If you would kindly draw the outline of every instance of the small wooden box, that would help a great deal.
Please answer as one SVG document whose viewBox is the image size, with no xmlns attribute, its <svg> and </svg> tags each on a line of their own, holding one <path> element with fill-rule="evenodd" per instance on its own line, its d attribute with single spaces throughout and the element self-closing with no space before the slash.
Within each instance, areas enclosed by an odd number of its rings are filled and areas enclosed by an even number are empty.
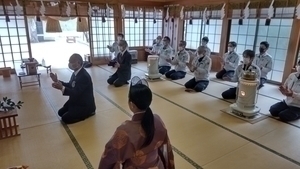
<svg viewBox="0 0 300 169">
<path fill-rule="evenodd" d="M 37 74 L 37 63 L 35 62 L 25 62 L 26 70 L 27 75 L 33 75 Z"/>
<path fill-rule="evenodd" d="M 0 68 L 1 73 L 2 71 L 2 75 L 5 79 L 5 77 L 10 77 L 11 75 L 11 67 L 7 67 L 3 68 Z"/>
<path fill-rule="evenodd" d="M 0 110 L 0 140 L 6 138 L 12 137 L 20 135 L 18 131 L 18 128 L 19 126 L 16 121 L 16 118 L 18 115 L 16 111 L 17 110 L 13 110 L 6 112 L 1 112 Z"/>
</svg>

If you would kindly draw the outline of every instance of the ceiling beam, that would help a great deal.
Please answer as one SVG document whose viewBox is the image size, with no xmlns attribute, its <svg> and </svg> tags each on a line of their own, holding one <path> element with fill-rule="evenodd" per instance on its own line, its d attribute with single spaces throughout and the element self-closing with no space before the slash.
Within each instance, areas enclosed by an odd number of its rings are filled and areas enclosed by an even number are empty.
<svg viewBox="0 0 300 169">
<path fill-rule="evenodd" d="M 87 5 L 90 1 L 91 5 L 96 4 L 94 5 L 101 4 L 107 4 L 105 3 L 112 4 L 122 4 L 132 6 L 145 6 L 160 7 L 164 6 L 166 3 L 161 0 L 154 1 L 148 0 L 136 0 L 138 1 L 132 0 L 77 0 L 73 1 L 71 0 L 68 2 L 75 2 L 81 5 Z M 40 0 L 19 0 L 20 5 L 21 5 L 25 2 L 26 5 L 31 3 L 33 2 L 40 3 Z M 10 6 L 10 4 L 15 5 L 16 5 L 16 1 L 14 0 L 4 0 L 5 7 L 6 6 Z M 59 0 L 61 1 L 53 0 L 43 0 L 43 2 L 63 2 L 63 3 L 67 1 L 65 0 Z M 0 5 L 3 5 L 1 1 L 0 0 Z"/>
</svg>

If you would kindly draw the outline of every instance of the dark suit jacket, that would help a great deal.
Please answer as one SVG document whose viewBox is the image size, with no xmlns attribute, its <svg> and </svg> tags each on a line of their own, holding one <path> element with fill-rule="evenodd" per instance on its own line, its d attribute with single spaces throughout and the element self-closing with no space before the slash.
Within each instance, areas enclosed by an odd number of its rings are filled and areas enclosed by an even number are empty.
<svg viewBox="0 0 300 169">
<path fill-rule="evenodd" d="M 78 72 L 79 73 L 75 77 L 74 72 L 69 82 L 68 83 L 62 82 L 62 83 L 65 88 L 63 94 L 65 96 L 69 96 L 69 99 L 67 103 L 68 107 L 72 107 L 80 109 L 86 111 L 81 113 L 90 113 L 95 112 L 96 108 L 95 103 L 93 91 L 93 85 L 92 80 L 88 72 L 83 68 Z"/>
<path fill-rule="evenodd" d="M 116 58 L 115 61 L 117 61 L 120 65 L 121 66 L 117 69 L 116 73 L 118 76 L 118 78 L 122 79 L 127 81 L 131 79 L 131 65 L 132 57 L 130 53 L 126 50 L 122 56 L 122 53 L 119 53 Z"/>
</svg>

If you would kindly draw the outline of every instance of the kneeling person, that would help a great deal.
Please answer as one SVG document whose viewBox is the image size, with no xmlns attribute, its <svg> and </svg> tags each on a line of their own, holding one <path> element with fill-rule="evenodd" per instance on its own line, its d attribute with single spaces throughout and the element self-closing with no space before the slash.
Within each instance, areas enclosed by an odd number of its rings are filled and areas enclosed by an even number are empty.
<svg viewBox="0 0 300 169">
<path fill-rule="evenodd" d="M 128 80 L 130 80 L 131 76 L 131 63 L 132 57 L 130 53 L 127 50 L 128 45 L 126 41 L 124 40 L 120 40 L 119 45 L 119 49 L 120 51 L 115 59 L 115 63 L 114 67 L 118 68 L 117 69 L 117 70 L 114 74 L 109 77 L 107 81 L 110 85 L 114 85 L 116 87 L 120 87 L 124 85 L 124 84 L 128 84 Z"/>
<path fill-rule="evenodd" d="M 279 117 L 279 119 L 286 122 L 295 120 L 300 119 L 300 79 L 300 61 L 299 59 L 297 66 L 297 72 L 293 73 L 291 73 L 285 82 L 283 86 L 280 86 L 279 90 L 280 90 L 282 94 L 286 96 L 286 99 L 271 106 L 269 110 L 270 114 L 275 117 Z"/>
<path fill-rule="evenodd" d="M 58 114 L 61 118 L 64 123 L 69 124 L 78 122 L 83 120 L 95 114 L 96 107 L 94 98 L 93 89 L 93 85 L 92 80 L 88 72 L 82 67 L 83 63 L 82 57 L 78 54 L 73 54 L 69 60 L 69 68 L 74 71 L 69 82 L 68 83 L 64 82 L 58 80 L 57 75 L 52 73 L 50 75 L 51 79 L 53 80 L 52 87 L 62 91 L 63 96 L 69 96 L 68 100 L 58 112 Z"/>
<path fill-rule="evenodd" d="M 234 82 L 238 82 L 240 77 L 242 76 L 245 71 L 255 71 L 257 75 L 257 77 L 259 80 L 261 76 L 261 72 L 260 69 L 257 65 L 253 64 L 253 60 L 255 56 L 255 55 L 254 51 L 250 50 L 245 50 L 243 53 L 243 64 L 239 65 L 235 71 L 233 78 L 231 78 L 227 77 L 223 79 L 229 81 Z M 236 99 L 237 86 L 233 88 L 231 88 L 223 92 L 222 95 L 223 99 Z"/>
<path fill-rule="evenodd" d="M 165 74 L 166 77 L 172 79 L 172 80 L 176 80 L 184 78 L 186 74 L 186 67 L 189 62 L 189 53 L 185 50 L 186 44 L 186 42 L 184 41 L 180 41 L 178 48 L 179 50 L 177 54 L 173 60 L 171 62 L 171 59 L 167 60 L 169 62 L 174 65 L 175 65 L 175 69 L 174 69 L 170 71 Z"/>
<path fill-rule="evenodd" d="M 224 79 L 222 78 L 227 77 L 232 78 L 237 67 L 238 67 L 239 61 L 239 56 L 235 51 L 236 46 L 237 46 L 236 42 L 232 42 L 234 41 L 230 42 L 229 41 L 228 48 L 228 53 L 225 54 L 224 59 L 224 64 L 223 69 L 216 74 L 216 78 L 219 79 Z"/>
<path fill-rule="evenodd" d="M 197 50 L 197 55 L 193 60 L 191 64 L 192 65 L 188 64 L 190 71 L 194 73 L 194 78 L 185 83 L 186 91 L 189 92 L 193 92 L 193 91 L 197 92 L 201 92 L 206 89 L 209 83 L 209 76 L 211 68 L 211 61 L 210 56 L 206 55 L 206 47 L 204 46 L 199 46 Z"/>
</svg>

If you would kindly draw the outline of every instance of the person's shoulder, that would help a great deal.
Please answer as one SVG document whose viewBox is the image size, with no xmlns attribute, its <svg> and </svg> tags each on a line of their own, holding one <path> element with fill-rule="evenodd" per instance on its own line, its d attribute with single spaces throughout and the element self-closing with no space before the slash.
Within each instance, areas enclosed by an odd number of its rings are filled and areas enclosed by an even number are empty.
<svg viewBox="0 0 300 169">
<path fill-rule="evenodd" d="M 272 56 L 268 53 L 267 52 L 266 57 L 270 60 L 272 60 Z"/>
<path fill-rule="evenodd" d="M 294 72 L 290 74 L 288 78 L 298 77 L 296 76 L 300 73 L 296 72 Z"/>
</svg>

